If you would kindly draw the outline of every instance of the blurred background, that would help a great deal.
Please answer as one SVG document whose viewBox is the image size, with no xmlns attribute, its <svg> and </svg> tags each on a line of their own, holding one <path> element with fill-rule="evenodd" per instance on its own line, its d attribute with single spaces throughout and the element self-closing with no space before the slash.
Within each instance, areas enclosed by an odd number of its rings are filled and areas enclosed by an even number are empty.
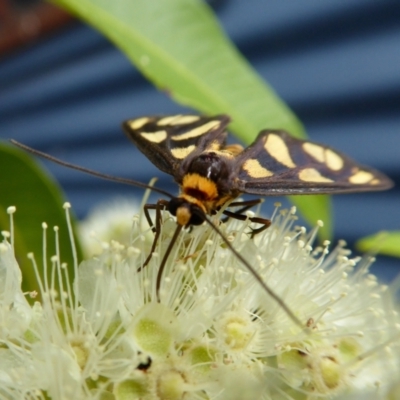
<svg viewBox="0 0 400 400">
<path fill-rule="evenodd" d="M 305 0 L 268 1 L 216 0 L 209 2 L 230 38 L 263 78 L 269 82 L 304 124 L 311 139 L 334 146 L 360 162 L 380 169 L 395 181 L 397 187 L 387 192 L 334 196 L 335 239 L 345 239 L 351 248 L 357 239 L 384 229 L 400 230 L 400 1 L 349 0 L 345 2 Z M 31 0 L 0 0 L 0 138 L 13 138 L 64 160 L 103 172 L 147 182 L 154 176 L 159 177 L 158 186 L 176 194 L 177 188 L 170 176 L 162 174 L 128 142 L 120 127 L 122 121 L 133 117 L 151 114 L 169 114 L 191 111 L 178 105 L 147 82 L 119 51 L 97 32 L 49 4 Z M 142 198 L 143 190 L 96 179 L 46 162 L 46 166 L 60 183 L 79 218 L 83 218 L 94 205 L 121 195 Z M 390 280 L 400 272 L 400 260 L 380 255 L 372 271 L 385 280 Z M 272 212 L 274 199 L 265 201 L 264 210 L 267 215 Z"/>
</svg>

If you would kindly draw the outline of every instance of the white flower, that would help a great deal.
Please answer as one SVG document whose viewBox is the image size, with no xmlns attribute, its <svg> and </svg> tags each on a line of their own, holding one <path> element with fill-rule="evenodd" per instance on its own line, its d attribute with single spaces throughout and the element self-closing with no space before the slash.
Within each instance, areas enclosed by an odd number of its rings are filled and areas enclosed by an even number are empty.
<svg viewBox="0 0 400 400">
<path fill-rule="evenodd" d="M 85 256 L 88 258 L 101 254 L 104 247 L 112 240 L 117 241 L 123 245 L 128 246 L 131 239 L 132 220 L 134 215 L 138 213 L 140 209 L 140 204 L 133 199 L 123 198 L 116 198 L 111 201 L 100 204 L 94 208 L 84 220 L 79 223 L 79 236 Z"/>
<path fill-rule="evenodd" d="M 142 268 L 152 245 L 152 231 L 141 225 L 139 216 L 133 219 L 130 244 L 126 247 L 114 240 L 103 246 L 102 253 L 75 266 L 76 278 L 74 284 L 69 283 L 57 294 L 52 283 L 40 282 L 37 289 L 42 293 L 42 302 L 30 306 L 21 293 L 18 267 L 13 256 L 13 250 L 6 240 L 0 247 L 0 274 L 8 276 L 9 285 L 1 285 L 0 398 L 103 399 L 177 400 L 182 399 L 284 399 L 357 398 L 389 399 L 399 388 L 394 386 L 400 371 L 399 331 L 400 322 L 391 288 L 381 285 L 368 271 L 370 259 L 350 259 L 343 242 L 329 254 L 327 247 L 313 249 L 312 245 L 316 232 L 294 227 L 294 211 L 276 210 L 268 229 L 251 239 L 249 235 L 249 223 L 231 220 L 219 227 L 233 246 L 257 272 L 280 300 L 272 298 L 220 237 L 206 225 L 182 232 L 171 251 L 157 292 L 158 269 L 176 226 L 175 221 L 164 211 L 160 242 L 148 265 Z M 51 258 L 56 280 L 65 274 L 59 256 Z M 18 313 L 10 314 L 18 303 Z"/>
</svg>

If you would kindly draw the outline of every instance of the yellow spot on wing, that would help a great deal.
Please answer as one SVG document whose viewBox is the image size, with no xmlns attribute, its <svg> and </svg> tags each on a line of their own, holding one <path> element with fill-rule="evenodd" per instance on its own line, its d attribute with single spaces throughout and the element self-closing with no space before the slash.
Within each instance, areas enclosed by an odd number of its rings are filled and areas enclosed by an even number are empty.
<svg viewBox="0 0 400 400">
<path fill-rule="evenodd" d="M 152 132 L 146 133 L 148 132 L 141 132 L 140 135 L 147 140 L 153 143 L 160 143 L 165 140 L 167 136 L 167 132 L 165 130 L 161 130 L 161 131 Z"/>
<path fill-rule="evenodd" d="M 343 168 L 344 163 L 342 157 L 333 151 L 329 149 L 326 149 L 325 153 L 326 157 L 326 165 L 332 170 L 337 171 Z"/>
<path fill-rule="evenodd" d="M 189 155 L 195 148 L 195 145 L 191 145 L 187 147 L 185 147 L 175 148 L 171 149 L 171 152 L 174 157 L 178 159 L 183 159 Z"/>
<path fill-rule="evenodd" d="M 264 145 L 265 150 L 274 158 L 279 162 L 284 165 L 290 168 L 294 168 L 296 166 L 290 156 L 288 148 L 282 138 L 275 134 L 269 134 L 266 141 Z"/>
<path fill-rule="evenodd" d="M 311 156 L 321 163 L 325 162 L 324 150 L 326 150 L 321 146 L 313 143 L 305 142 L 302 146 L 305 151 Z"/>
<path fill-rule="evenodd" d="M 321 175 L 319 171 L 313 168 L 306 168 L 299 172 L 299 177 L 302 181 L 311 182 L 334 182 L 333 180 L 325 177 Z"/>
<path fill-rule="evenodd" d="M 197 137 L 203 135 L 203 134 L 208 132 L 212 129 L 220 125 L 220 121 L 216 120 L 214 120 L 193 129 L 185 133 L 180 135 L 176 135 L 172 136 L 172 139 L 176 141 L 189 139 Z"/>
<path fill-rule="evenodd" d="M 131 129 L 135 130 L 139 129 L 144 125 L 151 119 L 147 117 L 143 117 L 133 120 L 129 121 L 128 123 Z"/>
<path fill-rule="evenodd" d="M 181 117 L 183 116 L 181 115 L 175 115 L 171 116 L 168 116 L 160 119 L 157 123 L 158 126 L 162 126 L 169 125 Z"/>
<path fill-rule="evenodd" d="M 372 179 L 373 181 L 374 176 L 372 173 L 365 171 L 359 170 L 351 176 L 349 178 L 349 182 L 355 184 L 364 184 L 370 182 Z"/>
<path fill-rule="evenodd" d="M 243 165 L 243 169 L 247 172 L 250 177 L 255 178 L 263 178 L 272 176 L 273 174 L 272 172 L 262 166 L 261 165 L 257 159 L 248 159 Z"/>
<path fill-rule="evenodd" d="M 336 153 L 330 149 L 327 149 L 322 146 L 310 142 L 306 142 L 302 145 L 305 152 L 306 152 L 320 163 L 324 163 L 330 169 L 336 171 L 342 169 L 344 163 L 342 158 Z"/>
<path fill-rule="evenodd" d="M 186 124 L 194 122 L 199 120 L 201 116 L 193 115 L 174 115 L 172 116 L 164 117 L 157 122 L 157 125 L 161 126 L 170 125 Z"/>
<path fill-rule="evenodd" d="M 179 124 L 186 124 L 195 122 L 199 120 L 200 118 L 200 116 L 196 115 L 181 115 L 177 122 L 174 123 Z"/>
</svg>

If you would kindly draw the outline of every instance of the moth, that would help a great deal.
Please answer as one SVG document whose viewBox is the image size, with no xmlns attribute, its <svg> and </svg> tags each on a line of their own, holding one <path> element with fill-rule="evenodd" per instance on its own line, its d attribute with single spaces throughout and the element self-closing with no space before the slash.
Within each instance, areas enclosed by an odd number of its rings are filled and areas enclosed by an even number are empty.
<svg viewBox="0 0 400 400">
<path fill-rule="evenodd" d="M 243 193 L 266 196 L 309 194 L 331 194 L 383 190 L 390 188 L 394 184 L 388 177 L 376 170 L 359 164 L 340 152 L 328 146 L 305 140 L 296 139 L 283 130 L 262 130 L 252 144 L 244 149 L 240 144 L 226 145 L 227 127 L 231 119 L 225 115 L 209 117 L 194 115 L 161 116 L 135 118 L 122 123 L 125 133 L 156 167 L 162 171 L 173 176 L 181 191 L 178 197 L 162 203 L 177 219 L 178 225 L 184 226 L 197 225 L 204 222 L 204 216 L 214 213 L 227 203 L 232 201 Z"/>
<path fill-rule="evenodd" d="M 344 154 L 328 146 L 292 137 L 286 131 L 269 129 L 262 130 L 252 144 L 245 148 L 238 144 L 226 144 L 230 119 L 227 115 L 208 116 L 190 115 L 172 115 L 167 116 L 146 116 L 126 121 L 122 125 L 126 134 L 157 168 L 173 177 L 180 189 L 180 194 L 176 196 L 134 180 L 110 176 L 65 162 L 16 142 L 11 141 L 21 148 L 65 166 L 79 170 L 102 178 L 150 189 L 169 198 L 145 206 L 145 215 L 155 234 L 151 251 L 142 267 L 147 265 L 159 239 L 161 222 L 161 210 L 166 209 L 176 217 L 177 227 L 161 261 L 157 275 L 156 289 L 158 301 L 163 271 L 171 251 L 182 228 L 206 223 L 214 230 L 272 298 L 278 303 L 296 324 L 302 324 L 288 307 L 261 278 L 256 271 L 235 249 L 209 217 L 228 205 L 243 207 L 235 212 L 223 209 L 225 216 L 243 220 L 247 218 L 243 212 L 260 201 L 234 202 L 243 193 L 261 196 L 273 196 L 309 194 L 329 194 L 385 190 L 393 186 L 393 182 L 382 173 L 372 168 L 359 164 Z M 267 228 L 271 222 L 266 219 L 254 217 L 250 221 L 261 224 L 260 228 L 253 230 L 253 235 Z M 149 213 L 151 209 L 156 211 L 155 224 L 151 219 Z"/>
</svg>

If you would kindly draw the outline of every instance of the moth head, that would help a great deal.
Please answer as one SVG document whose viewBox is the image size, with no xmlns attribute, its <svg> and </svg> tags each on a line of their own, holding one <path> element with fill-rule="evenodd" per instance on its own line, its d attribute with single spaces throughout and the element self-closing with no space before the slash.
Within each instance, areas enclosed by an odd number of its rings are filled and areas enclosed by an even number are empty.
<svg viewBox="0 0 400 400">
<path fill-rule="evenodd" d="M 177 217 L 177 224 L 184 226 L 197 225 L 201 225 L 204 221 L 206 217 L 204 211 L 197 205 L 189 202 L 183 198 L 176 197 L 170 200 L 168 207 L 168 211 L 173 215 Z"/>
</svg>

